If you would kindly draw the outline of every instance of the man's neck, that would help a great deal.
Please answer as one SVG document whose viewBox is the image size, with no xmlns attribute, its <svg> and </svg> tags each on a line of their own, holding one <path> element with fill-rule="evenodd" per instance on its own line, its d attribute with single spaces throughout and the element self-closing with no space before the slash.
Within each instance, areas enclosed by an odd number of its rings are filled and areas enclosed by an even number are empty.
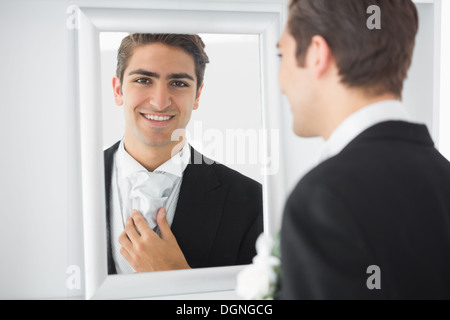
<svg viewBox="0 0 450 320">
<path fill-rule="evenodd" d="M 348 117 L 352 114 L 361 109 L 367 106 L 381 101 L 388 100 L 399 100 L 395 95 L 389 93 L 381 95 L 375 96 L 368 96 L 363 94 L 359 92 L 353 92 L 340 99 L 336 99 L 332 102 L 328 103 L 330 107 L 327 113 L 328 115 L 323 128 L 322 132 L 322 136 L 326 141 L 337 127 Z"/>
<path fill-rule="evenodd" d="M 132 139 L 128 140 L 125 136 L 124 141 L 124 147 L 127 152 L 131 156 L 144 167 L 149 171 L 152 172 L 164 163 L 170 159 L 174 155 L 181 151 L 184 146 L 186 139 L 184 138 L 181 142 L 175 141 L 171 142 L 166 145 L 160 146 L 152 146 L 146 145 L 142 143 L 131 140 Z"/>
</svg>

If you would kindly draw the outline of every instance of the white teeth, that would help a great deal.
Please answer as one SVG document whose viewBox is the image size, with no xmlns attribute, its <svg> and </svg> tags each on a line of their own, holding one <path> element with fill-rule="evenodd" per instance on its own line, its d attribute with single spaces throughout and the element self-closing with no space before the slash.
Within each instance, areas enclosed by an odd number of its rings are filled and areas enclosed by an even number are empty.
<svg viewBox="0 0 450 320">
<path fill-rule="evenodd" d="M 168 116 L 161 116 L 145 114 L 144 116 L 148 119 L 150 120 L 159 121 L 166 121 L 170 119 L 172 117 Z"/>
</svg>

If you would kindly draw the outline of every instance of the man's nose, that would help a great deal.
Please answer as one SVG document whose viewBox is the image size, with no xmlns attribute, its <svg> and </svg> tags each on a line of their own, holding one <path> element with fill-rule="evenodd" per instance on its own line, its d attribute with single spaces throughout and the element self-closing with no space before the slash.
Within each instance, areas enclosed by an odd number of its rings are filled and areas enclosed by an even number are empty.
<svg viewBox="0 0 450 320">
<path fill-rule="evenodd" d="M 170 106 L 171 102 L 170 92 L 169 91 L 165 84 L 159 83 L 161 84 L 156 85 L 152 91 L 150 97 L 150 104 L 157 110 L 163 111 L 166 107 Z"/>
</svg>

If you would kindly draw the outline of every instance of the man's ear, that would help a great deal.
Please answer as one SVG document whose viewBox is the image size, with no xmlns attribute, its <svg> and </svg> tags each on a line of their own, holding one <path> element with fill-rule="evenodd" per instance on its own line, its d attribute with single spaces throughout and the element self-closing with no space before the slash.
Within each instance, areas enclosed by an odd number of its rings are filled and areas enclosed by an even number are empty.
<svg viewBox="0 0 450 320">
<path fill-rule="evenodd" d="M 195 99 L 193 110 L 194 110 L 198 109 L 199 105 L 199 101 L 201 94 L 204 84 L 205 83 L 202 83 L 197 92 L 196 101 Z"/>
<path fill-rule="evenodd" d="M 112 80 L 113 89 L 115 101 L 116 105 L 121 106 L 123 105 L 123 98 L 120 80 L 116 77 L 118 76 L 114 76 Z"/>
<path fill-rule="evenodd" d="M 313 68 L 314 72 L 314 77 L 318 79 L 324 76 L 329 70 L 334 60 L 333 59 L 332 52 L 326 40 L 322 36 L 316 35 L 312 37 L 310 48 L 308 53 L 311 54 L 309 62 L 312 63 Z"/>
</svg>

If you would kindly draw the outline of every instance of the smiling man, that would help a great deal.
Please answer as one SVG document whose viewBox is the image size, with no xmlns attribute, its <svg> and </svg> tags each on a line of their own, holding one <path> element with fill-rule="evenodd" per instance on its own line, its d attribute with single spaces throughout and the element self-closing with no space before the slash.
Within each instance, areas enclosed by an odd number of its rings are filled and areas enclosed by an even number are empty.
<svg viewBox="0 0 450 320">
<path fill-rule="evenodd" d="M 450 163 L 436 149 L 426 126 L 410 121 L 406 106 L 401 101 L 403 87 L 412 59 L 418 25 L 417 9 L 411 0 L 290 0 L 288 24 L 279 42 L 279 48 L 282 59 L 279 75 L 281 87 L 289 101 L 293 117 L 293 130 L 300 137 L 322 137 L 325 141 L 320 164 L 304 176 L 289 196 L 284 211 L 281 235 L 281 299 L 450 299 Z M 381 13 L 381 29 L 368 28 L 368 8 L 378 5 Z"/>
<path fill-rule="evenodd" d="M 262 190 L 260 184 L 241 174 L 204 157 L 189 145 L 184 134 L 179 141 L 179 130 L 184 130 L 189 122 L 192 111 L 198 109 L 203 85 L 204 70 L 208 61 L 201 38 L 196 35 L 164 34 L 133 34 L 124 38 L 119 49 L 116 75 L 113 79 L 113 87 L 116 104 L 123 107 L 125 120 L 125 130 L 123 139 L 105 151 L 105 179 L 107 200 L 108 252 L 108 273 L 113 274 L 232 265 L 250 263 L 255 253 L 255 240 L 262 231 Z M 178 139 L 172 139 L 175 131 Z"/>
</svg>

